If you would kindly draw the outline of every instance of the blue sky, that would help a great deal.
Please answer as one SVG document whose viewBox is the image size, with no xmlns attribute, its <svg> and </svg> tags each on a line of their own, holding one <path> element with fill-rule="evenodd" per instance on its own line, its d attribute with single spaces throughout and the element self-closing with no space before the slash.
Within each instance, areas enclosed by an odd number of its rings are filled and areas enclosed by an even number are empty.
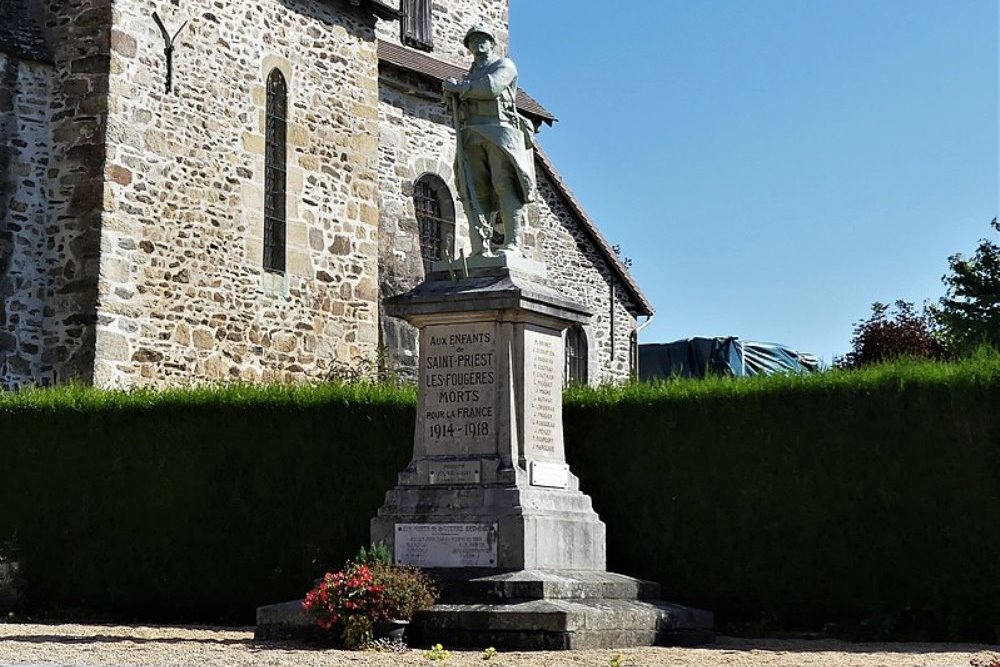
<svg viewBox="0 0 1000 667">
<path fill-rule="evenodd" d="M 618 243 L 634 262 L 632 272 L 658 311 L 641 342 L 662 342 L 693 336 L 735 335 L 745 339 L 780 342 L 827 359 L 849 350 L 853 323 L 869 314 L 871 302 L 937 300 L 945 291 L 940 279 L 953 252 L 972 253 L 979 239 L 993 233 L 988 223 L 998 212 L 998 1 L 994 0 L 645 0 L 614 3 L 593 0 L 511 0 L 511 54 L 519 66 L 521 85 L 561 120 L 541 133 L 540 142 L 611 243 Z"/>
</svg>

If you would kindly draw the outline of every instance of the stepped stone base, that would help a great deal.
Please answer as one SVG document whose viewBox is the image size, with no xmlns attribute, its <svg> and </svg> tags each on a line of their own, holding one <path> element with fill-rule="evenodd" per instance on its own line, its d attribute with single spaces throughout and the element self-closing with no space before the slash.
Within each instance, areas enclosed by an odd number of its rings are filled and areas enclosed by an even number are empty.
<svg viewBox="0 0 1000 667">
<path fill-rule="evenodd" d="M 652 645 L 696 645 L 714 641 L 714 621 L 712 613 L 659 600 L 660 584 L 602 571 L 564 571 L 525 570 L 516 572 L 466 578 L 454 577 L 443 583 L 442 594 L 443 603 L 415 615 L 408 633 L 408 641 L 413 645 L 440 643 L 448 646 L 526 650 L 548 650 L 606 648 Z"/>
<path fill-rule="evenodd" d="M 303 599 L 286 602 L 258 607 L 256 613 L 256 624 L 254 636 L 254 640 L 269 642 L 287 641 L 307 643 L 330 644 L 332 639 L 329 633 L 318 626 L 313 618 L 302 609 Z"/>
<path fill-rule="evenodd" d="M 415 616 L 407 632 L 407 641 L 412 647 L 441 643 L 447 647 L 480 648 L 491 646 L 504 650 L 551 650 L 605 648 L 654 645 L 697 645 L 714 641 L 713 615 L 709 612 L 658 600 L 659 584 L 607 572 L 575 572 L 534 570 L 464 578 L 455 572 L 443 574 L 442 603 Z M 255 640 L 272 640 L 320 641 L 323 635 L 297 601 L 258 608 Z"/>
</svg>

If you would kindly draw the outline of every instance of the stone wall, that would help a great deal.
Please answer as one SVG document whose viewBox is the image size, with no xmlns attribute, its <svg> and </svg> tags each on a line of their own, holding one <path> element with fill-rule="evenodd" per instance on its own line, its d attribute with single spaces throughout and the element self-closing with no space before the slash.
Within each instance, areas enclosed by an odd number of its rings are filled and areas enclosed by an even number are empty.
<svg viewBox="0 0 1000 667">
<path fill-rule="evenodd" d="M 437 174 L 447 185 L 454 200 L 457 218 L 455 248 L 469 248 L 468 234 L 460 204 L 455 197 L 456 190 L 452 164 L 454 154 L 453 135 L 439 94 L 435 96 L 421 79 L 395 68 L 383 66 L 381 74 L 379 116 L 379 287 L 383 297 L 403 293 L 417 284 L 424 278 L 424 267 L 412 196 L 416 180 L 426 173 Z M 380 322 L 380 343 L 389 356 L 391 366 L 410 378 L 415 378 L 417 339 L 415 329 L 402 320 L 383 315 Z M 407 92 L 411 86 L 422 92 L 415 95 Z"/>
<path fill-rule="evenodd" d="M 631 336 L 636 327 L 636 307 L 609 264 L 570 209 L 560 191 L 539 167 L 537 171 L 539 221 L 536 240 L 548 269 L 549 279 L 560 292 L 587 306 L 592 314 L 591 323 L 584 327 L 589 352 L 588 377 L 590 384 L 627 381 L 631 375 Z"/>
<path fill-rule="evenodd" d="M 46 234 L 48 222 L 48 171 L 52 137 L 49 108 L 53 75 L 52 66 L 22 61 L 0 54 L 0 178 L 2 182 L 0 202 L 0 387 L 15 388 L 51 381 L 51 370 L 46 368 L 45 331 L 45 311 L 52 294 L 48 288 Z"/>
<path fill-rule="evenodd" d="M 456 139 L 440 95 L 427 80 L 384 64 L 381 70 L 379 117 L 380 289 L 383 297 L 399 294 L 418 284 L 425 277 L 412 198 L 414 182 L 425 173 L 434 173 L 447 183 L 454 198 L 457 193 L 452 164 Z M 550 279 L 564 293 L 589 307 L 595 316 L 586 330 L 590 357 L 589 380 L 594 383 L 629 379 L 629 336 L 635 327 L 634 306 L 620 287 L 612 298 L 612 270 L 555 188 L 538 167 L 539 203 L 530 206 L 524 241 L 524 254 L 548 265 Z M 405 377 L 415 376 L 417 343 L 415 330 L 403 321 L 385 315 L 381 319 L 381 342 L 390 357 L 390 364 Z M 456 258 L 461 248 L 469 253 L 468 227 L 461 204 L 456 200 Z"/>
<path fill-rule="evenodd" d="M 55 65 L 4 62 L 1 89 L 8 92 L 12 111 L 6 122 L 9 167 L 0 173 L 10 188 L 0 238 L 6 235 L 11 251 L 5 267 L 0 262 L 0 330 L 14 336 L 0 339 L 0 386 L 11 387 L 77 380 L 92 381 L 96 314 L 96 285 L 103 188 L 104 146 L 108 68 L 108 42 L 106 26 L 110 24 L 111 0 L 49 0 L 32 8 L 44 21 L 44 30 Z"/>
<path fill-rule="evenodd" d="M 337 363 L 374 356 L 377 339 L 377 61 L 372 17 L 339 4 L 308 0 L 264 0 L 253 2 L 118 0 L 113 20 L 106 182 L 95 383 L 104 386 L 169 385 L 218 380 L 287 381 L 326 377 Z M 262 271 L 266 80 L 273 67 L 282 70 L 288 85 L 287 269 L 284 275 Z M 174 58 L 174 92 L 165 94 L 163 41 L 150 16 L 155 8 L 172 31 L 189 21 L 178 38 Z"/>
<path fill-rule="evenodd" d="M 509 42 L 509 0 L 433 0 L 433 50 L 429 53 L 436 58 L 464 66 L 469 64 L 469 54 L 463 44 L 464 37 L 469 28 L 477 24 L 484 25 L 493 32 L 503 53 L 507 53 Z M 400 44 L 400 21 L 379 21 L 377 29 L 379 37 Z"/>
</svg>

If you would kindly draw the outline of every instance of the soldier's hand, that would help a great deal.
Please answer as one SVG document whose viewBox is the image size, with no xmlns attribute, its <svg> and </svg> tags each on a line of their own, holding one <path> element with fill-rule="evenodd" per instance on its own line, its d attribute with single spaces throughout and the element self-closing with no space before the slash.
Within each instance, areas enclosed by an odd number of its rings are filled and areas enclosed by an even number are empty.
<svg viewBox="0 0 1000 667">
<path fill-rule="evenodd" d="M 449 78 L 443 81 L 442 88 L 445 93 L 459 93 L 464 92 L 464 82 L 458 80 L 454 78 Z"/>
</svg>

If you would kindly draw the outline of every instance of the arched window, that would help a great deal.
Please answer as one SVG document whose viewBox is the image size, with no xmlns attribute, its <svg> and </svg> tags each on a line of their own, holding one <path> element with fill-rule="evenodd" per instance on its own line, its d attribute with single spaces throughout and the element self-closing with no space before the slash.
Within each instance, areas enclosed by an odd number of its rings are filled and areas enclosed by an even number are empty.
<svg viewBox="0 0 1000 667">
<path fill-rule="evenodd" d="M 281 273 L 285 272 L 286 188 L 287 85 L 283 75 L 279 69 L 273 69 L 269 75 L 267 81 L 266 123 L 265 130 L 265 200 L 263 246 L 263 268 L 267 271 Z"/>
<path fill-rule="evenodd" d="M 567 330 L 565 342 L 565 385 L 588 384 L 588 349 L 586 335 L 582 327 L 575 325 Z"/>
<path fill-rule="evenodd" d="M 426 270 L 430 268 L 431 263 L 443 259 L 451 259 L 453 255 L 455 228 L 455 211 L 454 202 L 448 187 L 441 178 L 432 174 L 426 174 L 416 181 L 414 188 L 414 208 L 420 236 L 421 252 Z"/>
</svg>

